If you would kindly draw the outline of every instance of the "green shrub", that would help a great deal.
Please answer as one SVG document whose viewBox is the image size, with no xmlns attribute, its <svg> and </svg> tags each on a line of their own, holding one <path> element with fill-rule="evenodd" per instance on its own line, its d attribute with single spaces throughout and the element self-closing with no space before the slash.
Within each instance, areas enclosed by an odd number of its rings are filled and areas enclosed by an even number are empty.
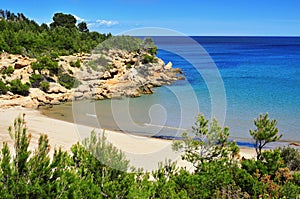
<svg viewBox="0 0 300 199">
<path fill-rule="evenodd" d="M 280 154 L 284 161 L 284 162 L 289 169 L 293 171 L 300 171 L 300 152 L 296 149 L 289 147 L 282 147 L 284 148 L 280 148 Z"/>
<path fill-rule="evenodd" d="M 94 60 L 92 60 L 88 62 L 88 66 L 93 70 L 96 71 L 100 71 L 104 72 L 105 71 L 113 68 L 113 67 L 104 56 L 100 56 L 100 57 Z"/>
<path fill-rule="evenodd" d="M 156 55 L 157 53 L 157 49 L 158 51 L 157 47 L 152 47 L 154 48 L 150 48 L 146 51 L 152 55 Z"/>
<path fill-rule="evenodd" d="M 255 160 L 249 159 L 250 160 L 245 160 L 241 162 L 242 168 L 252 175 L 253 175 L 258 171 L 263 175 L 272 175 L 273 178 L 275 173 L 279 168 L 283 168 L 284 167 L 282 157 L 281 159 L 280 153 L 278 149 L 273 149 L 275 150 L 268 150 L 263 152 L 262 155 L 262 159 Z"/>
<path fill-rule="evenodd" d="M 2 74 L 5 75 L 5 74 L 9 76 L 14 73 L 14 68 L 11 66 L 8 67 L 2 70 Z"/>
<path fill-rule="evenodd" d="M 18 94 L 26 96 L 29 94 L 30 83 L 26 82 L 28 83 L 22 84 L 21 80 L 17 79 L 16 79 L 9 82 L 10 86 L 10 91 L 14 93 L 14 94 Z"/>
<path fill-rule="evenodd" d="M 32 135 L 28 133 L 25 120 L 24 116 L 16 118 L 13 125 L 9 127 L 8 132 L 12 140 L 11 144 L 12 148 L 5 141 L 1 147 L 0 166 L 0 198 L 299 198 L 300 190 L 300 172 L 292 172 L 287 168 L 276 168 L 280 160 L 279 150 L 262 153 L 262 159 L 236 160 L 232 160 L 222 157 L 203 162 L 198 172 L 191 172 L 185 168 L 176 168 L 176 164 L 170 161 L 165 164 L 159 163 L 159 168 L 151 173 L 145 172 L 141 169 L 130 169 L 130 163 L 126 158 L 125 154 L 110 143 L 105 137 L 105 133 L 99 134 L 93 131 L 90 136 L 83 140 L 82 144 L 78 143 L 72 146 L 71 153 L 56 148 L 51 154 L 48 136 L 42 134 L 38 140 L 38 145 L 34 152 L 30 148 Z M 224 129 L 215 122 L 212 123 L 213 128 L 208 126 L 210 122 L 203 117 L 199 117 L 196 122 L 200 125 L 193 126 L 198 135 L 206 135 L 211 133 L 208 127 L 220 133 Z M 189 139 L 189 144 L 196 144 L 197 140 Z M 270 170 L 265 175 L 260 169 Z M 203 156 L 198 153 L 189 153 L 190 155 Z M 199 153 L 204 153 L 208 150 L 200 150 Z M 223 138 L 227 140 L 227 132 Z M 249 169 L 242 168 L 246 165 Z"/>
<path fill-rule="evenodd" d="M 80 68 L 81 64 L 81 62 L 78 58 L 76 62 L 70 61 L 70 63 L 69 63 L 71 67 L 73 67 Z"/>
<path fill-rule="evenodd" d="M 142 62 L 143 64 L 152 63 L 154 62 L 155 58 L 154 56 L 148 54 L 144 54 L 143 57 Z"/>
<path fill-rule="evenodd" d="M 232 185 L 226 185 L 228 186 L 224 186 L 218 189 L 217 190 L 214 197 L 217 198 L 223 199 L 228 198 L 236 198 L 234 199 L 242 198 L 244 199 L 251 198 L 249 194 L 247 192 L 243 192 L 240 187 L 236 187 Z"/>
<path fill-rule="evenodd" d="M 80 68 L 81 67 L 81 63 L 80 59 L 77 59 L 76 63 L 75 61 L 75 66 L 76 68 Z"/>
<path fill-rule="evenodd" d="M 6 94 L 8 90 L 8 88 L 5 83 L 0 80 L 0 94 Z"/>
<path fill-rule="evenodd" d="M 127 171 L 129 167 L 129 160 L 127 160 L 125 154 L 110 143 L 108 142 L 106 137 L 105 136 L 105 131 L 103 131 L 102 135 L 97 134 L 95 131 L 91 131 L 90 137 L 84 139 L 82 143 L 85 148 L 95 157 L 103 164 L 113 169 L 115 169 L 121 171 Z"/>
<path fill-rule="evenodd" d="M 158 51 L 157 45 L 156 47 L 152 39 L 153 38 L 147 37 L 146 37 L 143 41 L 141 48 L 152 55 L 156 55 L 157 53 L 157 49 Z"/>
<path fill-rule="evenodd" d="M 108 71 L 114 68 L 114 66 L 110 64 L 105 66 L 102 68 L 102 71 Z"/>
<path fill-rule="evenodd" d="M 38 74 L 32 74 L 29 78 L 31 85 L 31 87 L 36 88 L 38 88 L 40 86 L 40 82 L 42 82 L 44 78 L 43 77 L 42 75 Z"/>
<path fill-rule="evenodd" d="M 295 172 L 293 175 L 293 179 L 294 183 L 298 186 L 300 186 L 300 172 Z"/>
<path fill-rule="evenodd" d="M 81 66 L 81 61 L 79 59 L 75 62 L 75 66 L 78 68 L 82 67 Z"/>
<path fill-rule="evenodd" d="M 69 64 L 71 67 L 75 67 L 75 62 L 71 61 L 70 60 Z"/>
<path fill-rule="evenodd" d="M 120 36 L 113 36 L 106 40 L 96 47 L 95 52 L 100 52 L 103 50 L 115 49 L 124 50 L 130 52 L 135 52 L 139 50 L 141 46 L 142 42 L 142 40 L 141 39 L 129 36 L 125 36 L 124 35 Z"/>
<path fill-rule="evenodd" d="M 35 62 L 31 63 L 31 66 L 33 70 L 37 70 L 40 71 L 44 69 L 48 69 L 51 73 L 52 74 L 57 74 L 58 72 L 58 63 L 55 59 L 54 62 L 50 57 L 46 56 L 45 56 L 38 58 L 37 62 Z"/>
<path fill-rule="evenodd" d="M 69 74 L 73 75 L 73 71 L 69 69 L 67 70 Z"/>
<path fill-rule="evenodd" d="M 54 60 L 58 58 L 59 58 L 59 53 L 57 52 L 51 52 L 50 55 L 51 59 Z"/>
<path fill-rule="evenodd" d="M 127 62 L 126 67 L 128 69 L 132 68 L 132 66 L 129 62 L 128 64 Z"/>
<path fill-rule="evenodd" d="M 61 85 L 68 89 L 74 88 L 78 86 L 79 83 L 77 79 L 76 81 L 76 78 L 73 77 L 66 73 L 62 73 L 64 74 L 60 74 L 58 77 L 58 80 Z"/>
<path fill-rule="evenodd" d="M 98 68 L 96 62 L 93 60 L 92 60 L 88 62 L 87 66 L 92 69 L 92 70 L 97 71 Z"/>
<path fill-rule="evenodd" d="M 262 193 L 262 183 L 259 182 L 256 175 L 252 174 L 251 174 L 244 169 L 243 169 L 237 168 L 239 169 L 234 170 L 233 176 L 235 180 L 235 184 L 239 186 L 242 190 L 242 191 L 246 192 L 252 196 L 257 195 L 260 193 Z M 251 159 L 253 160 L 245 160 L 246 162 L 246 164 L 255 164 L 255 160 Z"/>
<path fill-rule="evenodd" d="M 104 66 L 108 65 L 108 61 L 104 56 L 100 56 L 99 58 L 95 60 L 95 63 L 100 66 Z"/>
<path fill-rule="evenodd" d="M 46 81 L 42 81 L 40 84 L 41 91 L 42 90 L 45 92 L 49 89 L 50 85 L 50 83 Z"/>
</svg>

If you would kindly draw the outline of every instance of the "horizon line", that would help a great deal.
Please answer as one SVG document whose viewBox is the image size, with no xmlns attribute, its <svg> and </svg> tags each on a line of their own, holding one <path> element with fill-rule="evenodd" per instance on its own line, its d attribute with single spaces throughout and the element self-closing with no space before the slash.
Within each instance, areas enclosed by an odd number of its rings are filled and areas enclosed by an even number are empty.
<svg viewBox="0 0 300 199">
<path fill-rule="evenodd" d="M 293 35 L 262 35 L 130 35 L 128 36 L 141 37 L 150 37 L 148 36 L 155 37 L 187 37 L 185 36 L 190 37 L 300 37 L 300 34 L 299 36 Z M 113 35 L 116 36 L 122 36 L 120 35 Z"/>
</svg>

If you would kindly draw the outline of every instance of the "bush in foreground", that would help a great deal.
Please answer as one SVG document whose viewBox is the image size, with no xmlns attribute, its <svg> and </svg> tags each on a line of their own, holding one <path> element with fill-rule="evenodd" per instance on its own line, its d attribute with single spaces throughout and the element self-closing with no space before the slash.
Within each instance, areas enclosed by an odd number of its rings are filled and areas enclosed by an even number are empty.
<svg viewBox="0 0 300 199">
<path fill-rule="evenodd" d="M 225 135 L 223 142 L 204 147 L 211 152 L 216 151 L 218 158 L 210 158 L 212 153 L 198 155 L 185 150 L 183 158 L 193 154 L 192 163 L 202 163 L 196 165 L 201 168 L 194 172 L 190 172 L 183 168 L 176 168 L 176 164 L 169 161 L 160 164 L 159 168 L 151 173 L 130 167 L 129 162 L 121 151 L 116 148 L 106 140 L 104 134 L 100 135 L 94 132 L 84 140 L 83 144 L 77 143 L 71 147 L 71 153 L 64 152 L 60 149 L 55 149 L 53 155 L 50 155 L 50 147 L 48 138 L 45 134 L 40 136 L 37 147 L 34 151 L 28 150 L 32 137 L 27 131 L 24 115 L 15 120 L 13 126 L 9 128 L 9 133 L 13 141 L 13 149 L 11 150 L 6 142 L 3 145 L 0 156 L 0 198 L 296 198 L 300 193 L 300 173 L 291 173 L 289 169 L 284 166 L 279 150 L 270 151 L 261 153 L 263 159 L 239 160 L 234 160 L 228 156 L 228 141 Z M 201 115 L 197 120 L 194 131 L 206 136 L 219 134 L 220 138 L 228 133 L 227 128 L 221 128 L 213 121 L 208 129 L 208 121 Z M 195 152 L 199 150 L 193 146 L 202 146 L 206 145 L 197 139 L 197 143 L 190 139 L 182 141 L 194 145 L 190 148 Z"/>
<path fill-rule="evenodd" d="M 299 150 L 295 149 L 296 148 L 286 147 L 282 147 L 284 148 L 280 148 L 281 157 L 283 158 L 284 162 L 289 169 L 293 171 L 300 171 L 300 154 Z"/>
</svg>

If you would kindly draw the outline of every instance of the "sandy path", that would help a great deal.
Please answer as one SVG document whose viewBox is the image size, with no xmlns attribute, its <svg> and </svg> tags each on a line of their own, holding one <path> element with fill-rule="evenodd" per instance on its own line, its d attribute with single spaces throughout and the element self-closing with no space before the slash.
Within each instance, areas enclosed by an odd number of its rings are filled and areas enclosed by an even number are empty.
<svg viewBox="0 0 300 199">
<path fill-rule="evenodd" d="M 2 142 L 7 142 L 12 143 L 7 130 L 9 126 L 13 124 L 13 120 L 24 112 L 26 115 L 25 119 L 29 132 L 33 135 L 31 149 L 36 146 L 38 138 L 41 134 L 47 134 L 49 137 L 51 147 L 61 147 L 65 150 L 69 150 L 71 146 L 81 140 L 82 137 L 88 136 L 93 129 L 92 127 L 82 126 L 46 117 L 36 110 L 17 107 L 6 109 L 0 109 L 0 140 L 2 146 Z M 108 139 L 113 145 L 122 150 L 130 161 L 130 164 L 138 168 L 143 168 L 146 170 L 152 170 L 157 168 L 158 162 L 164 161 L 167 159 L 177 160 L 179 166 L 184 166 L 189 169 L 192 166 L 181 160 L 180 154 L 174 153 L 171 148 L 172 141 L 168 140 L 159 139 L 136 136 L 129 134 L 105 130 L 105 133 Z M 255 156 L 255 152 L 254 149 L 248 148 L 242 148 L 240 154 L 246 158 L 250 158 Z M 96 129 L 96 132 L 102 132 L 102 129 Z"/>
</svg>

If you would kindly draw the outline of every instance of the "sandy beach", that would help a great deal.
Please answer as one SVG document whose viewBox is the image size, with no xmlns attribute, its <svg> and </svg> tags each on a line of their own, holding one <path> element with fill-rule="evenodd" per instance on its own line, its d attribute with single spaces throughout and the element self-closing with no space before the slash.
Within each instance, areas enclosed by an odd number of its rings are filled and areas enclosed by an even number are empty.
<svg viewBox="0 0 300 199">
<path fill-rule="evenodd" d="M 8 142 L 12 148 L 12 143 L 7 130 L 10 125 L 12 125 L 15 118 L 24 113 L 26 114 L 25 118 L 28 129 L 28 132 L 32 134 L 31 149 L 35 148 L 38 142 L 38 137 L 42 134 L 48 134 L 52 152 L 54 148 L 62 147 L 63 150 L 69 150 L 72 145 L 78 143 L 94 129 L 97 132 L 103 132 L 103 130 L 71 123 L 50 118 L 41 114 L 38 110 L 30 109 L 19 107 L 12 107 L 14 108 L 0 109 L 0 116 L 1 120 L 0 125 L 0 133 L 1 147 L 3 142 Z M 105 130 L 105 134 L 109 142 L 110 142 L 115 146 L 123 151 L 129 160 L 131 165 L 137 168 L 142 168 L 149 171 L 158 168 L 158 162 L 164 162 L 167 158 L 177 162 L 178 166 L 184 166 L 188 169 L 192 169 L 192 166 L 186 162 L 181 160 L 180 154 L 173 152 L 171 146 L 173 141 L 167 140 L 137 136 L 129 134 Z M 255 157 L 255 150 L 252 148 L 241 148 L 240 153 L 241 157 L 250 158 Z"/>
</svg>

